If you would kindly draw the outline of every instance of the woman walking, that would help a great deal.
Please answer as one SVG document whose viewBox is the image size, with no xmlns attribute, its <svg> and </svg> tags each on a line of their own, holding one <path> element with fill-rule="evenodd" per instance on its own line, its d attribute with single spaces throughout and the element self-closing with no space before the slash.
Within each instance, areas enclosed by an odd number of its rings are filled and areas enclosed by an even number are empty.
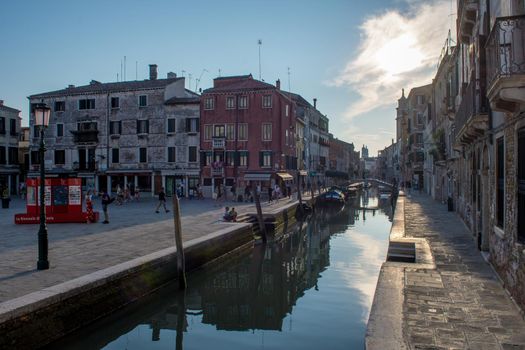
<svg viewBox="0 0 525 350">
<path fill-rule="evenodd" d="M 92 194 L 91 190 L 89 190 L 86 195 L 86 219 L 87 223 L 92 223 L 96 222 L 96 218 L 93 210 L 92 195 Z"/>
</svg>

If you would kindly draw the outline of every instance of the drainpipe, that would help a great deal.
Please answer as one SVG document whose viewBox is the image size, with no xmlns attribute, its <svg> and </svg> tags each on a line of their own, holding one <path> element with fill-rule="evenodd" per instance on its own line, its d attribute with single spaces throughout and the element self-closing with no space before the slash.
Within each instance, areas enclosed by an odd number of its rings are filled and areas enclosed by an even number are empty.
<svg viewBox="0 0 525 350">
<path fill-rule="evenodd" d="M 493 146 L 493 131 L 492 133 L 493 125 L 493 114 L 492 109 L 490 103 L 490 101 L 486 101 L 488 102 L 488 107 L 487 105 L 488 111 L 488 118 L 489 128 L 488 132 L 489 136 L 489 144 Z M 490 12 L 490 0 L 486 0 L 486 15 L 488 19 L 486 22 L 487 24 L 487 29 L 486 27 L 487 34 L 487 38 L 489 33 L 490 35 L 490 19 L 491 21 Z M 488 86 L 485 88 L 488 89 Z"/>
</svg>

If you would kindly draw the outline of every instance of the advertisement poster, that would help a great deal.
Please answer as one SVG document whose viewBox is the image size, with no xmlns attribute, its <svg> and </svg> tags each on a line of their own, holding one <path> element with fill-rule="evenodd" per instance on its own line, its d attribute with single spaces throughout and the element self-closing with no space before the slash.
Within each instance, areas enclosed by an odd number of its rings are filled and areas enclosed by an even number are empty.
<svg viewBox="0 0 525 350">
<path fill-rule="evenodd" d="M 45 204 L 46 206 L 50 206 L 51 204 L 51 186 L 47 186 L 46 184 L 45 189 Z"/>
<path fill-rule="evenodd" d="M 53 204 L 56 206 L 64 206 L 68 204 L 68 187 L 66 186 L 53 186 Z"/>
<path fill-rule="evenodd" d="M 27 189 L 27 205 L 33 206 L 36 205 L 36 190 L 37 188 L 32 186 L 28 186 Z"/>
<path fill-rule="evenodd" d="M 69 189 L 69 204 L 72 205 L 81 205 L 81 186 L 70 186 Z"/>
</svg>

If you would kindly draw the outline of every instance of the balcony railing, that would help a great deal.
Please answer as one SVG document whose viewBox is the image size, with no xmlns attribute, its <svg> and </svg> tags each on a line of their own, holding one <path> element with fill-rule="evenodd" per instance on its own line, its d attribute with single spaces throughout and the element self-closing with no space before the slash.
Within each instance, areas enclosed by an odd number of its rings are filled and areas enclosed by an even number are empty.
<svg viewBox="0 0 525 350">
<path fill-rule="evenodd" d="M 488 117 L 488 101 L 486 97 L 485 88 L 483 82 L 477 79 L 472 79 L 466 88 L 460 104 L 456 113 L 455 120 L 455 141 L 461 143 L 467 134 L 470 135 L 469 128 L 476 132 L 485 128 L 485 126 L 478 124 L 473 124 L 479 122 L 484 123 Z"/>
<path fill-rule="evenodd" d="M 469 38 L 471 37 L 475 22 L 476 22 L 476 12 L 479 0 L 458 0 L 458 16 L 459 36 L 459 40 L 463 42 L 468 42 Z"/>
<path fill-rule="evenodd" d="M 224 174 L 224 167 L 212 167 L 211 172 L 213 177 L 214 176 L 223 176 Z"/>
<path fill-rule="evenodd" d="M 525 15 L 519 15 L 521 16 L 501 17 L 497 18 L 495 23 L 490 33 L 486 44 L 487 64 L 487 86 L 491 89 L 493 84 L 501 77 L 508 77 L 520 74 L 525 74 Z"/>
<path fill-rule="evenodd" d="M 213 138 L 212 139 L 212 147 L 213 149 L 220 148 L 225 148 L 225 144 L 226 142 L 224 137 L 215 137 Z"/>
<path fill-rule="evenodd" d="M 77 143 L 98 143 L 98 135 L 99 131 L 97 130 L 85 130 L 81 131 L 71 131 L 71 132 L 74 136 L 74 142 Z"/>
</svg>

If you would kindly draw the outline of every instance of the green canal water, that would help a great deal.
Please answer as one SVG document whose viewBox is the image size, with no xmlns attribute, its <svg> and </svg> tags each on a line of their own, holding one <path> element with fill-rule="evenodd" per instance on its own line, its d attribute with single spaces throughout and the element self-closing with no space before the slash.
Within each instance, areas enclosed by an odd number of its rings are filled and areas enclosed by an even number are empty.
<svg viewBox="0 0 525 350">
<path fill-rule="evenodd" d="M 364 194 L 340 211 L 328 210 L 318 211 L 309 221 L 295 227 L 281 241 L 257 246 L 238 255 L 195 272 L 188 279 L 189 288 L 183 294 L 172 286 L 167 286 L 136 303 L 93 324 L 51 345 L 53 349 L 308 349 L 363 349 L 366 326 L 380 267 L 386 256 L 390 226 L 391 212 L 389 201 L 380 201 L 372 194 Z M 374 211 L 358 209 L 364 204 L 369 207 L 379 207 Z"/>
</svg>

